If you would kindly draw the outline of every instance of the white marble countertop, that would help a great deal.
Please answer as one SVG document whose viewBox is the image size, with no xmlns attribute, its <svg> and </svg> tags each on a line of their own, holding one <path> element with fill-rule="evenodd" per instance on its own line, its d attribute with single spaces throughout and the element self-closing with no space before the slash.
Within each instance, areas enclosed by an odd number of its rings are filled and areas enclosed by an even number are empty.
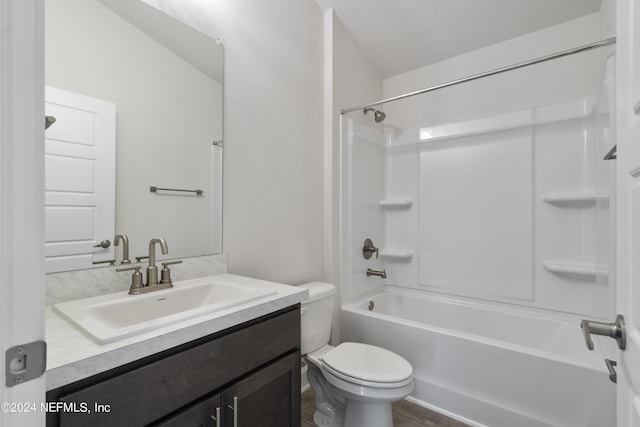
<svg viewBox="0 0 640 427">
<path fill-rule="evenodd" d="M 188 342 L 223 330 L 296 304 L 307 298 L 308 291 L 300 288 L 229 274 L 223 274 L 215 277 L 261 287 L 269 286 L 277 290 L 277 294 L 227 309 L 183 321 L 107 344 L 101 345 L 97 344 L 53 311 L 51 307 L 46 308 L 46 331 L 47 355 L 46 389 L 51 390 L 177 346 Z"/>
</svg>

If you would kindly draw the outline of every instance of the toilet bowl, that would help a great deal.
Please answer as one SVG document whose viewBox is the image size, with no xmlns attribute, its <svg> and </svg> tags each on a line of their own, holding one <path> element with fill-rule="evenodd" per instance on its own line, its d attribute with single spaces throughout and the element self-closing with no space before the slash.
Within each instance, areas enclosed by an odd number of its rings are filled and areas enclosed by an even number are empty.
<svg viewBox="0 0 640 427">
<path fill-rule="evenodd" d="M 402 357 L 388 350 L 376 346 L 360 343 L 346 342 L 333 347 L 328 344 L 334 307 L 335 287 L 327 283 L 313 282 L 302 286 L 309 290 L 309 298 L 302 303 L 302 351 L 308 367 L 307 378 L 315 393 L 316 411 L 313 416 L 315 426 L 354 427 L 392 427 L 391 402 L 402 399 L 413 390 L 413 370 L 411 365 Z"/>
</svg>

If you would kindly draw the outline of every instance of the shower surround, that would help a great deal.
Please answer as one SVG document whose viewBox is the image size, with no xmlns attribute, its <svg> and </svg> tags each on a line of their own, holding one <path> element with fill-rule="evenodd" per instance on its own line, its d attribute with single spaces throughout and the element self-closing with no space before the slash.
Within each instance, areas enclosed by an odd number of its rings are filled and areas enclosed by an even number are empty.
<svg viewBox="0 0 640 427">
<path fill-rule="evenodd" d="M 601 68 L 600 86 L 595 91 L 566 102 L 544 104 L 445 124 L 397 127 L 393 120 L 401 108 L 386 108 L 387 119 L 381 124 L 356 112 L 341 117 L 342 195 L 341 338 L 381 345 L 407 358 L 414 365 L 417 385 L 411 398 L 475 425 L 510 426 L 515 419 L 522 426 L 582 426 L 615 425 L 615 387 L 609 381 L 604 358 L 615 356 L 614 342 L 597 342 L 597 354 L 589 352 L 581 343 L 580 318 L 608 320 L 613 306 L 613 284 L 610 278 L 613 193 L 614 163 L 602 158 L 615 143 L 609 111 L 614 85 L 613 59 Z M 568 398 L 559 403 L 567 411 L 560 417 L 546 400 L 530 398 L 555 387 L 553 380 L 561 381 L 566 393 L 578 396 L 588 386 L 604 403 L 588 417 L 579 411 L 582 401 Z M 368 313 L 368 296 L 383 286 L 408 290 L 389 313 Z M 571 357 L 562 356 L 565 347 L 543 348 L 550 342 L 531 339 L 524 346 L 518 341 L 536 329 L 541 335 L 572 337 Z M 379 250 L 377 259 L 362 257 L 363 242 L 368 237 Z M 506 364 L 513 363 L 526 371 L 528 376 L 501 376 Z M 442 365 L 447 359 L 465 365 L 465 375 L 453 375 L 457 366 Z M 367 268 L 386 271 L 387 279 L 365 276 Z M 416 320 L 405 316 L 422 311 L 433 315 Z M 495 312 L 508 313 L 500 323 L 490 322 Z M 433 305 L 434 298 L 446 298 L 446 304 Z M 526 328 L 518 328 L 518 318 L 528 321 Z M 373 296 L 374 306 L 386 299 Z"/>
</svg>

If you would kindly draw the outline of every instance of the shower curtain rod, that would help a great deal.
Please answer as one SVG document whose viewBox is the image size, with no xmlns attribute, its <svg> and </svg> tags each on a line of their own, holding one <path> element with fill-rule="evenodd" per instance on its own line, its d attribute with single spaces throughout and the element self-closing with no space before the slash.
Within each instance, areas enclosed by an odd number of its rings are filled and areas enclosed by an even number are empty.
<svg viewBox="0 0 640 427">
<path fill-rule="evenodd" d="M 616 38 L 612 37 L 603 40 L 541 57 L 511 65 L 463 78 L 444 83 L 419 90 L 388 98 L 378 101 L 341 110 L 341 114 L 344 114 L 370 107 L 377 106 L 385 103 L 402 99 L 429 92 L 470 81 L 498 74 L 536 64 L 590 50 L 615 44 Z"/>
</svg>

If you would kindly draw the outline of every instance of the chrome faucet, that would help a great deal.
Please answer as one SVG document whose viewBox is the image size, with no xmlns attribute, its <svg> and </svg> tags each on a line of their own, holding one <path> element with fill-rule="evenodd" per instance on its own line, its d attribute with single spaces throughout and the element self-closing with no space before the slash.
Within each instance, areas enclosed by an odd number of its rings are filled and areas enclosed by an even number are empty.
<svg viewBox="0 0 640 427">
<path fill-rule="evenodd" d="M 119 264 L 129 264 L 132 262 L 129 258 L 129 240 L 127 235 L 123 233 L 124 234 L 119 234 L 114 237 L 114 245 L 115 247 L 119 246 L 119 241 L 122 240 L 123 244 L 123 256 L 122 260 Z"/>
<path fill-rule="evenodd" d="M 155 244 L 159 243 L 161 248 L 162 254 L 168 254 L 168 248 L 166 242 L 163 238 L 155 238 L 150 240 L 149 247 L 149 264 L 147 268 L 147 281 L 146 285 L 149 286 L 158 285 L 158 273 L 157 268 L 155 264 Z"/>
<path fill-rule="evenodd" d="M 366 274 L 368 276 L 377 276 L 383 279 L 387 279 L 386 270 L 383 269 L 382 271 L 374 270 L 368 268 Z"/>
</svg>

